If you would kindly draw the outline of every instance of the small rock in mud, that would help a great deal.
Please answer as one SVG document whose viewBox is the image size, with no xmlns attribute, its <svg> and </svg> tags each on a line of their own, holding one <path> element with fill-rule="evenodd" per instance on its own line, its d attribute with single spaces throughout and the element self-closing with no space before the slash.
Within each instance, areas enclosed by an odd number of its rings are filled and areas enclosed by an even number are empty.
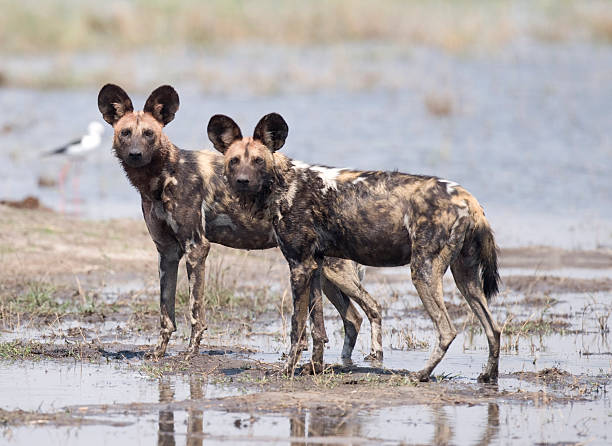
<svg viewBox="0 0 612 446">
<path fill-rule="evenodd" d="M 4 205 L 18 209 L 41 210 L 50 211 L 50 209 L 42 205 L 37 197 L 31 196 L 27 196 L 21 200 L 0 200 L 0 205 Z"/>
</svg>

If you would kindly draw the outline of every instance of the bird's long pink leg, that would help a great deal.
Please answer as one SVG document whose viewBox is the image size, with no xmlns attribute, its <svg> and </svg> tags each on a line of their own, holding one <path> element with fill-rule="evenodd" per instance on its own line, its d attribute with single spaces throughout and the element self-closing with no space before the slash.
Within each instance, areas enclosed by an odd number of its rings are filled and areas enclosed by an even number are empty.
<svg viewBox="0 0 612 446">
<path fill-rule="evenodd" d="M 64 214 L 65 210 L 66 199 L 65 194 L 65 186 L 66 178 L 70 169 L 71 165 L 70 161 L 67 161 L 62 168 L 60 172 L 58 180 L 61 197 L 60 204 L 60 213 Z"/>
</svg>

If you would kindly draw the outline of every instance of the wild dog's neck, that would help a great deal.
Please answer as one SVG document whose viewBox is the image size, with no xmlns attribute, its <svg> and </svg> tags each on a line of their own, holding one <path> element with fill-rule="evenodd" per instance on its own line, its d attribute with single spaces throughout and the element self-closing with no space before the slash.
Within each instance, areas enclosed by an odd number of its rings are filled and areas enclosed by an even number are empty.
<svg viewBox="0 0 612 446">
<path fill-rule="evenodd" d="M 175 146 L 164 136 L 159 147 L 155 151 L 150 163 L 142 167 L 137 168 L 129 166 L 123 160 L 119 160 L 130 182 L 140 193 L 142 197 L 151 200 L 160 200 L 162 189 L 166 176 L 173 176 L 178 162 L 178 155 L 179 149 Z"/>
</svg>

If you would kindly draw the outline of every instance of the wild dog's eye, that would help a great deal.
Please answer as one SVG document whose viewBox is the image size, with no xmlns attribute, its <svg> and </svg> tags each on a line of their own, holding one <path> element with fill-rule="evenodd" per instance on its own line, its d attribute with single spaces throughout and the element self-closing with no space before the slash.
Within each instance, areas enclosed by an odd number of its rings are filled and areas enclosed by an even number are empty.
<svg viewBox="0 0 612 446">
<path fill-rule="evenodd" d="M 128 137 L 130 136 L 132 132 L 131 129 L 127 128 L 125 128 L 121 130 L 121 136 L 124 137 Z"/>
<path fill-rule="evenodd" d="M 154 135 L 154 134 L 153 130 L 149 129 L 144 129 L 142 133 L 144 137 L 148 138 L 152 138 Z"/>
<path fill-rule="evenodd" d="M 230 166 L 234 166 L 234 165 L 238 164 L 239 160 L 239 158 L 238 157 L 234 157 L 230 159 L 229 164 Z"/>
<path fill-rule="evenodd" d="M 256 157 L 254 160 L 254 161 L 257 165 L 261 165 L 265 162 L 264 161 L 262 157 Z"/>
</svg>

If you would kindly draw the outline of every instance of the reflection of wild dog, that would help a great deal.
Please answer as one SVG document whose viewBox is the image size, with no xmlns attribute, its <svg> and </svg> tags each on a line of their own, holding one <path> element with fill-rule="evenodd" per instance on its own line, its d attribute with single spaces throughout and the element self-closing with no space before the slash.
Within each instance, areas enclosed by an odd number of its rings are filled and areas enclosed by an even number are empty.
<svg viewBox="0 0 612 446">
<path fill-rule="evenodd" d="M 492 232 L 481 207 L 474 197 L 457 184 L 433 177 L 410 175 L 396 172 L 358 171 L 304 165 L 275 152 L 283 146 L 288 132 L 287 124 L 279 114 L 270 114 L 262 118 L 256 127 L 252 138 L 243 138 L 239 128 L 229 117 L 218 115 L 211 118 L 208 127 L 209 138 L 225 157 L 225 172 L 231 187 L 244 202 L 256 204 L 267 211 L 263 214 L 273 223 L 280 247 L 290 266 L 294 305 L 291 338 L 292 346 L 288 367 L 291 371 L 299 359 L 298 337 L 304 328 L 308 307 L 309 288 L 313 280 L 313 275 L 324 256 L 347 258 L 366 265 L 379 266 L 396 266 L 410 263 L 413 283 L 439 334 L 438 343 L 425 367 L 418 374 L 419 379 L 427 380 L 457 334 L 446 309 L 442 294 L 442 277 L 450 265 L 457 286 L 482 324 L 489 342 L 489 360 L 480 380 L 488 381 L 497 379 L 500 342 L 500 332 L 488 309 L 487 300 L 498 291 L 497 252 Z"/>
<path fill-rule="evenodd" d="M 241 249 L 264 249 L 277 246 L 271 223 L 251 217 L 231 194 L 223 177 L 223 156 L 211 151 L 183 151 L 174 146 L 162 131 L 164 126 L 172 120 L 179 106 L 179 97 L 172 87 L 164 86 L 155 90 L 147 100 L 143 111 L 134 111 L 130 98 L 119 86 L 108 84 L 101 89 L 98 99 L 98 106 L 105 120 L 114 127 L 113 149 L 130 181 L 141 194 L 143 215 L 150 233 L 159 253 L 161 332 L 154 356 L 163 356 L 171 334 L 176 330 L 174 309 L 177 271 L 180 258 L 185 254 L 190 290 L 190 311 L 192 330 L 188 354 L 196 354 L 205 325 L 203 307 L 204 266 L 210 242 Z M 350 357 L 360 328 L 361 317 L 348 297 L 353 299 L 364 309 L 372 325 L 372 356 L 382 358 L 380 307 L 361 286 L 356 263 L 347 260 L 328 258 L 323 263 L 323 289 L 342 317 L 345 330 L 343 357 Z M 318 353 L 322 358 L 322 345 L 326 340 L 319 295 L 320 289 L 315 289 L 313 316 L 321 319 L 313 321 L 313 335 L 321 349 Z"/>
</svg>

